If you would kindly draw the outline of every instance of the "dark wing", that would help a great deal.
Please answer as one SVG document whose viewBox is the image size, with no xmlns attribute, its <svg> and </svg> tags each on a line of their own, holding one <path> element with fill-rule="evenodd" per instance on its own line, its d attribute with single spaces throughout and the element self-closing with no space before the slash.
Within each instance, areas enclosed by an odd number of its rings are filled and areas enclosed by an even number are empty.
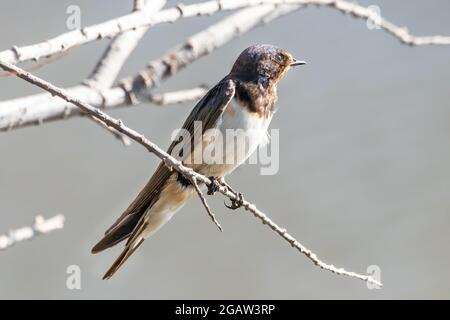
<svg viewBox="0 0 450 320">
<path fill-rule="evenodd" d="M 96 253 L 110 247 L 131 236 L 134 231 L 140 231 L 139 225 L 142 223 L 142 217 L 147 209 L 155 203 L 165 183 L 173 172 L 161 162 L 153 175 L 135 199 L 112 226 L 105 232 L 105 236 L 92 248 L 92 253 Z M 193 140 L 194 134 L 194 121 L 201 121 L 203 132 L 213 127 L 218 119 L 234 96 L 235 92 L 235 85 L 233 81 L 226 76 L 200 100 L 191 112 L 184 124 L 182 128 L 189 131 Z M 189 142 L 185 139 L 181 141 L 174 140 L 166 152 L 170 154 L 178 143 L 185 143 Z"/>
</svg>

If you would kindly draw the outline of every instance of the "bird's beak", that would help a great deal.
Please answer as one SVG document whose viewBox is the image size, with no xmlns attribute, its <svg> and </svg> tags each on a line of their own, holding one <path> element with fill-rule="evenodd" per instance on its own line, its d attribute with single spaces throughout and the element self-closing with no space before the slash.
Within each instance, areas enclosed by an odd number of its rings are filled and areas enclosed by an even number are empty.
<svg viewBox="0 0 450 320">
<path fill-rule="evenodd" d="M 305 65 L 306 63 L 306 61 L 303 61 L 294 59 L 292 63 L 290 65 L 291 67 L 296 66 Z"/>
</svg>

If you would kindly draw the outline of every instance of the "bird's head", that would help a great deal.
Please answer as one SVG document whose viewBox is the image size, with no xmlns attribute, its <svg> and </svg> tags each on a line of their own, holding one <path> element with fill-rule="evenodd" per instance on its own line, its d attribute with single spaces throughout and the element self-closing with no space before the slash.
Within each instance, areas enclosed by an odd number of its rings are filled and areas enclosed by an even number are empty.
<svg viewBox="0 0 450 320">
<path fill-rule="evenodd" d="M 239 56 L 234 64 L 230 74 L 244 81 L 252 81 L 265 86 L 276 84 L 291 67 L 302 65 L 307 62 L 297 60 L 288 52 L 282 49 L 272 45 L 253 45 L 244 50 Z"/>
</svg>

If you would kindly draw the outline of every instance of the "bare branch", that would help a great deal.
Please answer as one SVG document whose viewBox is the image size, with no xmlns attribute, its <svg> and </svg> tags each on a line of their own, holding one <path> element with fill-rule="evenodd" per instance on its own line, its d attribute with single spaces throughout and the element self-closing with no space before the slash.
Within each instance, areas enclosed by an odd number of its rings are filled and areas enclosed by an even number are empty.
<svg viewBox="0 0 450 320">
<path fill-rule="evenodd" d="M 0 61 L 0 67 L 7 71 L 11 72 L 20 78 L 49 92 L 53 95 L 57 96 L 75 105 L 85 112 L 95 117 L 142 145 L 149 151 L 153 153 L 161 159 L 169 168 L 176 169 L 178 172 L 191 181 L 201 182 L 209 186 L 213 182 L 207 177 L 202 175 L 183 165 L 181 161 L 177 160 L 162 149 L 139 133 L 125 126 L 122 121 L 111 117 L 100 110 L 68 94 L 63 90 L 11 64 Z M 241 200 L 242 206 L 287 241 L 289 244 L 307 257 L 315 264 L 321 268 L 339 275 L 344 275 L 362 280 L 380 286 L 382 284 L 371 276 L 347 271 L 342 268 L 337 268 L 334 266 L 323 262 L 310 250 L 305 247 L 287 232 L 286 229 L 280 227 L 269 218 L 253 204 L 240 198 L 239 194 L 234 193 L 224 186 L 219 186 L 218 191 L 232 200 Z"/>
<path fill-rule="evenodd" d="M 404 43 L 412 45 L 435 44 L 445 44 L 450 43 L 450 37 L 435 36 L 431 37 L 413 37 L 406 30 L 390 23 L 369 9 L 346 1 L 316 0 L 274 0 L 270 2 L 278 5 L 268 5 L 243 10 L 225 19 L 208 29 L 199 33 L 186 41 L 185 44 L 173 50 L 161 59 L 149 63 L 150 67 L 140 72 L 133 78 L 127 78 L 122 81 L 123 85 L 99 92 L 80 86 L 69 88 L 69 93 L 95 106 L 105 108 L 113 108 L 136 104 L 141 100 L 147 100 L 146 91 L 195 60 L 261 23 L 266 23 L 278 17 L 291 12 L 301 7 L 300 5 L 279 5 L 281 3 L 301 3 L 305 5 L 325 5 L 360 18 L 367 19 L 380 26 L 398 38 Z M 51 120 L 66 119 L 72 116 L 80 115 L 79 110 L 69 104 L 53 98 L 46 93 L 32 96 L 5 101 L 0 104 L 0 130 L 6 130 L 33 124 L 39 124 Z M 231 1 L 223 0 L 218 7 L 217 1 L 210 1 L 199 4 L 178 7 L 183 16 L 210 14 L 220 10 L 229 10 L 244 6 L 259 4 L 266 1 Z M 167 21 L 175 17 L 173 8 L 160 11 L 156 16 L 164 16 Z M 0 58 L 7 55 L 0 54 Z"/>
<path fill-rule="evenodd" d="M 146 0 L 134 0 L 134 4 L 133 8 L 135 12 L 136 11 L 140 10 L 144 7 L 145 1 Z"/>
<path fill-rule="evenodd" d="M 245 1 L 241 4 L 237 1 L 233 0 L 213 0 L 191 5 L 181 5 L 161 11 L 157 16 L 149 16 L 144 12 L 139 10 L 129 14 L 94 25 L 65 33 L 51 39 L 31 45 L 20 47 L 14 47 L 11 49 L 0 52 L 0 60 L 14 64 L 32 60 L 37 61 L 43 57 L 48 57 L 68 50 L 75 47 L 97 40 L 107 38 L 111 38 L 125 31 L 131 30 L 146 26 L 148 27 L 163 23 L 175 22 L 177 19 L 198 16 L 210 15 L 220 11 L 233 10 L 251 5 Z M 254 5 L 260 4 L 256 2 Z"/>
<path fill-rule="evenodd" d="M 133 77 L 129 77 L 121 81 L 122 85 L 102 91 L 95 90 L 81 85 L 66 89 L 69 94 L 100 108 L 114 108 L 135 105 L 141 100 L 146 101 L 152 101 L 151 95 L 147 93 L 149 89 L 153 88 L 166 79 L 196 60 L 208 54 L 228 42 L 257 26 L 299 9 L 299 6 L 283 6 L 277 7 L 268 5 L 254 8 L 243 9 L 187 39 L 185 43 L 171 50 L 164 56 L 149 63 L 147 68 L 139 72 Z M 0 130 L 9 130 L 26 126 L 44 123 L 48 121 L 65 119 L 82 114 L 79 109 L 68 103 L 52 96 L 48 93 L 44 93 L 0 102 Z"/>
<path fill-rule="evenodd" d="M 45 122 L 55 120 L 67 119 L 72 116 L 73 108 L 67 102 L 62 102 L 58 99 L 47 93 L 43 93 L 0 102 L 0 131 L 7 131 L 13 129 L 31 125 L 39 125 Z M 79 85 L 66 89 L 70 94 L 84 99 L 94 105 L 98 106 L 102 106 L 104 100 L 102 93 L 84 85 Z M 78 116 L 83 115 L 79 111 Z"/>
<path fill-rule="evenodd" d="M 348 1 L 338 0 L 312 0 L 310 1 L 306 0 L 302 2 L 306 5 L 325 5 L 338 10 L 345 14 L 349 14 L 354 17 L 370 21 L 375 25 L 386 31 L 405 44 L 414 46 L 429 45 L 446 45 L 450 44 L 450 36 L 415 36 L 409 33 L 407 29 L 396 25 L 382 17 L 376 12 L 370 9 Z"/>
<path fill-rule="evenodd" d="M 98 90 L 105 90 L 112 86 L 124 64 L 148 29 L 148 25 L 134 30 L 129 30 L 116 36 L 110 43 L 90 76 L 82 83 L 89 87 Z M 165 0 L 154 0 L 152 1 L 134 0 L 134 11 L 141 10 L 151 17 L 162 8 L 166 2 Z M 88 117 L 97 122 L 112 133 L 114 137 L 121 141 L 126 146 L 131 145 L 131 140 L 114 129 L 109 127 L 96 118 L 89 116 Z"/>
<path fill-rule="evenodd" d="M 108 89 L 112 86 L 124 64 L 141 39 L 148 30 L 150 26 L 146 26 L 127 31 L 120 34 L 113 39 L 106 50 L 90 76 L 84 83 L 90 87 L 100 90 Z M 142 1 L 135 1 L 135 10 L 141 10 L 147 16 L 152 17 L 165 5 L 166 1 L 164 0 L 151 0 L 143 4 Z"/>
<path fill-rule="evenodd" d="M 175 91 L 158 94 L 153 94 L 149 96 L 150 101 L 158 105 L 163 106 L 199 100 L 201 98 L 206 94 L 208 90 L 206 86 L 202 86 L 200 87 L 184 90 Z"/>
<path fill-rule="evenodd" d="M 152 26 L 162 23 L 173 22 L 181 18 L 208 15 L 221 11 L 233 10 L 251 6 L 256 6 L 264 4 L 282 5 L 287 4 L 304 5 L 327 6 L 334 8 L 344 13 L 349 13 L 355 17 L 370 20 L 399 39 L 403 43 L 411 45 L 450 44 L 450 36 L 439 36 L 417 37 L 409 34 L 407 30 L 397 26 L 386 20 L 370 9 L 344 0 L 219 0 L 215 0 L 191 5 L 181 5 L 161 11 L 157 16 L 149 16 L 140 10 L 124 16 L 78 30 L 71 31 L 45 41 L 24 47 L 16 47 L 0 52 L 0 60 L 15 64 L 21 62 L 32 60 L 36 61 L 43 57 L 48 57 L 66 51 L 71 48 L 85 44 L 96 40 L 113 37 L 125 31 L 145 26 Z"/>
<path fill-rule="evenodd" d="M 191 177 L 191 182 L 199 197 L 209 216 L 214 223 L 218 228 L 220 231 L 224 231 L 223 230 L 220 224 L 216 218 L 210 207 L 199 186 L 196 178 L 195 177 Z"/>
<path fill-rule="evenodd" d="M 29 240 L 39 235 L 46 234 L 58 229 L 62 229 L 64 227 L 64 223 L 65 217 L 60 214 L 48 219 L 45 219 L 41 216 L 36 216 L 33 226 L 28 226 L 13 230 L 11 230 L 6 234 L 0 236 L 0 251 L 5 250 L 9 248 L 18 242 L 22 241 Z"/>
</svg>

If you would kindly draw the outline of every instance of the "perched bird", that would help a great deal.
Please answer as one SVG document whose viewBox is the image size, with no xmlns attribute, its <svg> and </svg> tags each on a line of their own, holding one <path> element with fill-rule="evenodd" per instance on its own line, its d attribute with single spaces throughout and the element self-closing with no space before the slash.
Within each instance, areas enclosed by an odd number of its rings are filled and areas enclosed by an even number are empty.
<svg viewBox="0 0 450 320">
<path fill-rule="evenodd" d="M 273 115 L 277 98 L 277 83 L 291 67 L 305 64 L 305 62 L 294 59 L 290 53 L 272 45 L 254 45 L 244 50 L 238 57 L 229 73 L 198 102 L 183 125 L 183 129 L 190 134 L 190 138 L 174 140 L 167 152 L 183 161 L 185 165 L 200 173 L 225 184 L 224 177 L 245 161 L 267 137 L 267 130 Z M 195 193 L 192 183 L 176 171 L 172 171 L 161 162 L 153 175 L 135 199 L 112 226 L 106 231 L 104 237 L 92 248 L 92 253 L 97 253 L 115 245 L 127 238 L 124 250 L 106 273 L 102 279 L 109 279 L 144 241 L 162 227 Z M 238 130 L 247 137 L 244 143 L 230 148 L 222 155 L 221 161 L 211 162 L 194 159 L 195 150 L 200 147 L 205 150 L 220 143 L 227 146 L 234 143 L 235 139 L 217 139 L 217 135 L 233 129 Z M 236 153 L 231 161 L 227 158 L 229 150 Z M 194 136 L 200 134 L 200 142 L 195 142 Z M 205 135 L 214 128 L 216 134 Z"/>
</svg>

